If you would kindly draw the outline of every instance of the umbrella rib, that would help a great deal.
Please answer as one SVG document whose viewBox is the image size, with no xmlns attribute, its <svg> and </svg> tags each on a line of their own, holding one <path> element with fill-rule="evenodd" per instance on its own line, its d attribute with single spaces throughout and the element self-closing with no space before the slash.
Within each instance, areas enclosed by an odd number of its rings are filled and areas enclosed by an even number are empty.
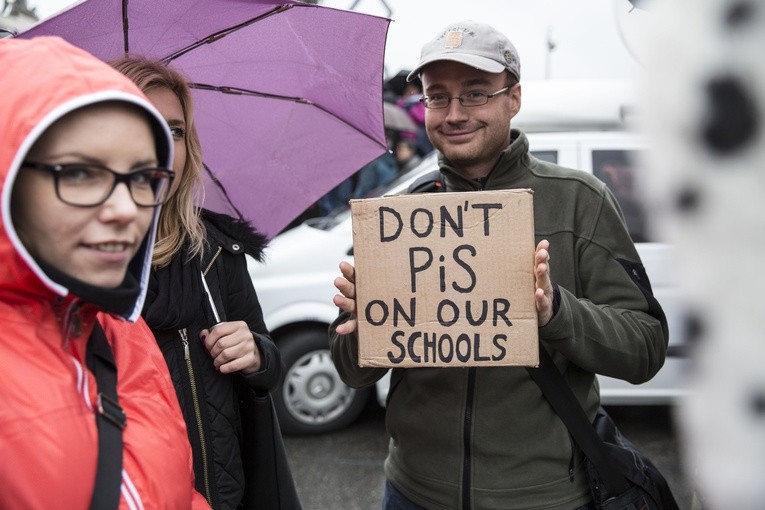
<svg viewBox="0 0 765 510">
<path fill-rule="evenodd" d="M 287 96 L 261 92 L 241 88 L 225 86 L 218 86 L 199 83 L 189 82 L 188 86 L 195 89 L 220 92 L 225 94 L 236 95 L 246 95 L 273 99 L 296 102 L 310 104 L 314 104 L 311 100 L 304 98 L 293 96 Z"/>
<path fill-rule="evenodd" d="M 216 86 L 207 84 L 195 83 L 188 83 L 189 87 L 195 89 L 220 92 L 226 94 L 252 96 L 294 102 L 316 107 L 324 112 L 340 121 L 354 130 L 364 135 L 370 140 L 384 148 L 388 149 L 362 130 L 353 125 L 325 108 L 306 98 L 291 96 L 287 96 L 261 92 L 234 87 L 224 86 Z"/>
<path fill-rule="evenodd" d="M 219 188 L 220 191 L 223 195 L 230 206 L 236 213 L 240 220 L 244 220 L 246 221 L 244 216 L 234 204 L 229 196 L 227 191 L 220 180 L 215 176 L 207 164 L 203 162 L 203 167 L 204 169 L 215 186 Z"/>
<path fill-rule="evenodd" d="M 294 4 L 285 4 L 261 15 L 233 26 L 226 28 L 201 39 L 194 43 L 167 56 L 162 59 L 163 62 L 168 63 L 204 44 L 209 44 L 229 34 L 254 23 L 292 8 Z"/>
<path fill-rule="evenodd" d="M 129 39 L 128 35 L 129 31 L 128 5 L 128 0 L 122 0 L 122 17 L 123 37 L 123 41 L 124 53 L 127 54 L 129 53 Z"/>
</svg>

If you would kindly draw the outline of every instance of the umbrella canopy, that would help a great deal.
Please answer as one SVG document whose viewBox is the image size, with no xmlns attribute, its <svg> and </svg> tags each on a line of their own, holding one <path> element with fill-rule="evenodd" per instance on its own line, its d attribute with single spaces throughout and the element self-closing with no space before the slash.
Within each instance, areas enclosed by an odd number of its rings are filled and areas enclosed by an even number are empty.
<svg viewBox="0 0 765 510">
<path fill-rule="evenodd" d="M 296 2 L 253 0 L 85 0 L 20 34 L 19 38 L 56 34 L 108 62 L 129 53 L 165 61 L 183 73 L 192 85 L 196 118 L 206 169 L 204 207 L 246 219 L 267 235 L 273 236 L 330 189 L 386 150 L 383 122 L 382 83 L 384 49 L 389 19 Z"/>
</svg>

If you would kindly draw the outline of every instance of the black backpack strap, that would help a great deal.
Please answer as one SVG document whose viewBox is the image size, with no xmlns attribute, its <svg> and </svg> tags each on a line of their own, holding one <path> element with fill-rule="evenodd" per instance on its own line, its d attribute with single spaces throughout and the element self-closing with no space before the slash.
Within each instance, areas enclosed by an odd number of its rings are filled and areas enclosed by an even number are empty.
<svg viewBox="0 0 765 510">
<path fill-rule="evenodd" d="M 536 368 L 527 368 L 528 373 L 537 384 L 555 412 L 566 426 L 569 432 L 584 453 L 596 469 L 609 488 L 619 494 L 628 490 L 630 486 L 627 480 L 614 465 L 610 460 L 603 444 L 570 387 L 563 378 L 546 349 L 540 343 L 540 366 Z"/>
<path fill-rule="evenodd" d="M 97 469 L 94 490 L 90 506 L 91 509 L 117 509 L 119 505 L 123 454 L 123 431 L 126 425 L 126 415 L 120 406 L 117 391 L 117 371 L 112 351 L 100 325 L 97 320 L 86 348 L 86 364 L 96 378 L 98 394 L 97 401 L 96 418 L 99 440 Z"/>
<path fill-rule="evenodd" d="M 440 170 L 434 170 L 427 173 L 414 181 L 408 188 L 408 193 L 413 193 L 436 192 L 445 190 L 445 184 L 443 181 L 443 177 Z"/>
</svg>

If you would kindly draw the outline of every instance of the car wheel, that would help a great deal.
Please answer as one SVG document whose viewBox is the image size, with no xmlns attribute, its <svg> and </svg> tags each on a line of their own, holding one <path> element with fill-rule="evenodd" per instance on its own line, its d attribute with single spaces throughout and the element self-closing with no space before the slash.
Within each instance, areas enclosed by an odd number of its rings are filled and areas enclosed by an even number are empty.
<svg viewBox="0 0 765 510">
<path fill-rule="evenodd" d="M 274 395 L 274 402 L 283 434 L 315 434 L 328 432 L 340 429 L 348 425 L 358 417 L 368 400 L 370 388 L 354 390 L 342 382 L 335 368 L 330 355 L 326 330 L 313 329 L 292 332 L 277 341 L 286 369 L 284 380 Z"/>
</svg>

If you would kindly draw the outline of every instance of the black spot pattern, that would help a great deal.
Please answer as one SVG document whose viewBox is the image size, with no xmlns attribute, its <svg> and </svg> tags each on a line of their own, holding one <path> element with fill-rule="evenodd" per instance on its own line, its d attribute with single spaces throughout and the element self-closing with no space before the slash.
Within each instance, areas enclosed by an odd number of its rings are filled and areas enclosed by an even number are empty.
<svg viewBox="0 0 765 510">
<path fill-rule="evenodd" d="M 679 190 L 675 197 L 675 208 L 681 213 L 686 214 L 694 212 L 699 208 L 701 201 L 701 193 L 697 188 L 690 185 L 688 185 Z"/>
<path fill-rule="evenodd" d="M 736 77 L 730 76 L 722 76 L 710 81 L 707 85 L 708 106 L 709 116 L 706 125 L 702 127 L 702 133 L 703 142 L 713 151 L 726 156 L 730 155 L 754 140 L 759 124 L 754 102 L 748 91 Z"/>
<path fill-rule="evenodd" d="M 683 323 L 685 337 L 688 343 L 694 344 L 699 342 L 705 334 L 705 328 L 704 321 L 698 313 L 692 312 L 687 312 L 684 316 L 684 325 Z"/>
<path fill-rule="evenodd" d="M 729 6 L 725 15 L 724 19 L 727 26 L 733 29 L 740 27 L 750 20 L 753 16 L 755 6 L 749 1 L 739 1 L 741 2 L 736 2 Z"/>
<path fill-rule="evenodd" d="M 755 418 L 761 418 L 765 417 L 765 389 L 760 388 L 750 393 L 749 404 L 751 413 L 753 414 Z"/>
</svg>

